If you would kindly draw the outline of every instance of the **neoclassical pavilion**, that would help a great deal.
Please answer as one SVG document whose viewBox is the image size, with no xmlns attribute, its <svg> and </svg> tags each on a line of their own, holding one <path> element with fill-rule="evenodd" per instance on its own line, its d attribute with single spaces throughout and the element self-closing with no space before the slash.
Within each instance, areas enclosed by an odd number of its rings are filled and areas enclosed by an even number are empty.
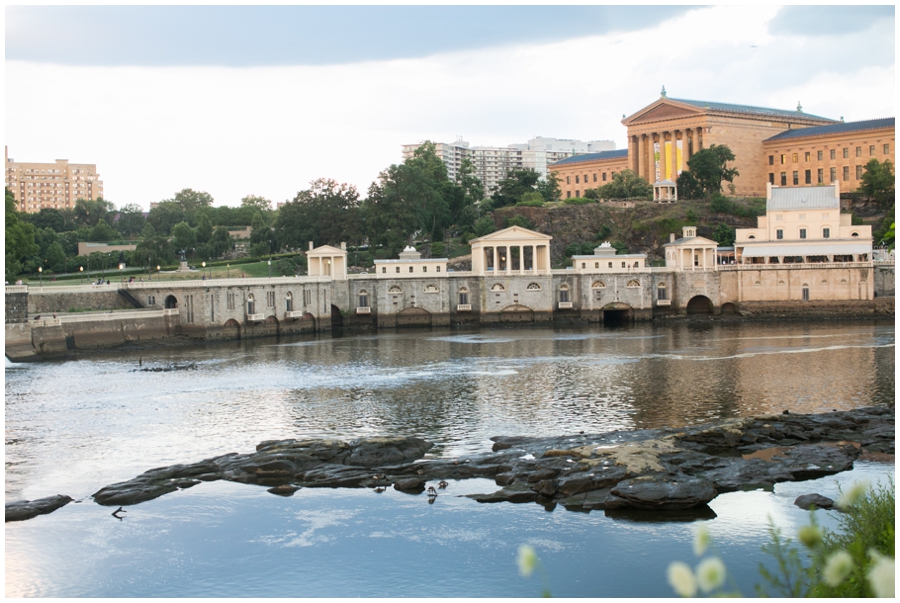
<svg viewBox="0 0 900 603">
<path fill-rule="evenodd" d="M 684 271 L 696 270 L 715 269 L 717 262 L 717 242 L 697 235 L 695 226 L 685 226 L 683 230 L 683 236 L 664 245 L 666 260 L 666 268 Z M 674 239 L 674 233 L 670 236 Z"/>
<path fill-rule="evenodd" d="M 539 274 L 551 275 L 550 252 L 550 242 L 553 236 L 547 235 L 517 226 L 513 226 L 490 234 L 470 240 L 472 251 L 472 270 L 474 274 L 480 276 L 506 274 L 510 275 Z"/>
<path fill-rule="evenodd" d="M 323 245 L 313 249 L 313 243 L 309 241 L 309 251 L 307 252 L 308 270 L 308 276 L 329 276 L 336 280 L 342 280 L 347 278 L 346 243 L 341 243 L 341 249 L 328 245 Z"/>
</svg>

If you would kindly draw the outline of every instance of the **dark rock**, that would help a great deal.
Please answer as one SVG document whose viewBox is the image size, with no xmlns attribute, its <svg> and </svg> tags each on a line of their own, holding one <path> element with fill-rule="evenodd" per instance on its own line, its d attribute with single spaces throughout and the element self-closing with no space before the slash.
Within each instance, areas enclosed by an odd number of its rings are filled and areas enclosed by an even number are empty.
<svg viewBox="0 0 900 603">
<path fill-rule="evenodd" d="M 292 485 L 284 484 L 266 490 L 271 493 L 276 495 L 288 497 L 294 495 L 292 494 L 301 488 Z"/>
<path fill-rule="evenodd" d="M 799 496 L 794 502 L 795 505 L 806 510 L 813 509 L 830 509 L 834 507 L 834 500 L 819 494 L 814 493 Z"/>
<path fill-rule="evenodd" d="M 396 481 L 393 485 L 394 489 L 404 492 L 420 492 L 424 491 L 424 481 L 417 478 L 409 478 Z"/>
<path fill-rule="evenodd" d="M 486 503 L 505 502 L 518 503 L 533 502 L 538 499 L 538 494 L 532 490 L 508 488 L 505 488 L 496 492 L 489 494 L 471 494 L 465 496 L 479 502 Z"/>
<path fill-rule="evenodd" d="M 500 486 L 506 486 L 512 484 L 515 480 L 515 475 L 512 473 L 504 473 L 495 475 L 495 483 Z"/>
<path fill-rule="evenodd" d="M 48 514 L 67 504 L 74 499 L 66 495 L 56 495 L 39 499 L 28 501 L 18 501 L 6 503 L 5 508 L 5 522 L 28 520 L 40 514 Z"/>
<path fill-rule="evenodd" d="M 557 475 L 557 471 L 553 469 L 539 469 L 528 474 L 527 478 L 527 482 L 534 483 L 542 481 L 548 479 L 553 478 Z"/>
<path fill-rule="evenodd" d="M 538 482 L 532 486 L 532 490 L 545 497 L 551 497 L 555 495 L 557 491 L 557 480 L 553 479 L 545 479 Z"/>
<path fill-rule="evenodd" d="M 611 490 L 611 496 L 606 501 L 607 508 L 630 507 L 640 509 L 685 509 L 707 503 L 715 497 L 717 493 L 711 482 L 705 479 L 691 477 L 684 475 L 672 476 L 648 475 L 622 481 Z"/>
</svg>

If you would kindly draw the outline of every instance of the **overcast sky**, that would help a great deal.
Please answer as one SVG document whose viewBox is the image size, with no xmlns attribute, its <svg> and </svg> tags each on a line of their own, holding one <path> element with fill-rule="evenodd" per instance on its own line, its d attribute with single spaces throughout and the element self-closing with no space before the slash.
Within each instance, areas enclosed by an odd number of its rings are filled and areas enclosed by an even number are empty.
<svg viewBox="0 0 900 603">
<path fill-rule="evenodd" d="M 401 160 L 401 144 L 430 140 L 450 142 L 460 136 L 474 145 L 506 146 L 538 135 L 586 140 L 611 140 L 624 149 L 626 132 L 620 119 L 655 101 L 664 84 L 670 97 L 793 109 L 800 101 L 806 113 L 850 121 L 893 116 L 895 103 L 894 6 L 813 6 L 791 7 L 453 6 L 273 6 L 260 8 L 232 6 L 6 6 L 6 141 L 10 157 L 22 162 L 60 159 L 97 164 L 108 199 L 118 205 L 166 200 L 183 188 L 208 191 L 219 204 L 237 205 L 249 193 L 285 202 L 320 176 L 354 184 L 363 196 L 380 171 Z"/>
</svg>

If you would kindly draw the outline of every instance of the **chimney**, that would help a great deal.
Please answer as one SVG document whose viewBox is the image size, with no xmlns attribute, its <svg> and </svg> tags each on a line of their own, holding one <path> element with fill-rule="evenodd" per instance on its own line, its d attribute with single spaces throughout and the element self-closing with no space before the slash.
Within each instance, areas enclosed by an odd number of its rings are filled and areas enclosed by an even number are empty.
<svg viewBox="0 0 900 603">
<path fill-rule="evenodd" d="M 312 251 L 314 247 L 313 246 L 313 241 L 309 241 L 308 244 L 308 248 L 311 252 Z"/>
<path fill-rule="evenodd" d="M 675 241 L 676 236 L 675 233 L 670 233 L 669 237 L 669 241 L 670 243 Z"/>
<path fill-rule="evenodd" d="M 346 242 L 341 242 L 340 245 L 341 250 L 346 251 Z"/>
</svg>

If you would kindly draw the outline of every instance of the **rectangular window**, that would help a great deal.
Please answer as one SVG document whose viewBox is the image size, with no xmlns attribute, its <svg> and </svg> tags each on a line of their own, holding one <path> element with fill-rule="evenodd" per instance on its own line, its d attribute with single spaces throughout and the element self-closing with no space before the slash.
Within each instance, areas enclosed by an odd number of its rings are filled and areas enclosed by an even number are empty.
<svg viewBox="0 0 900 603">
<path fill-rule="evenodd" d="M 469 303 L 468 299 L 468 292 L 460 292 L 459 295 L 459 304 L 463 305 L 467 305 Z"/>
<path fill-rule="evenodd" d="M 837 178 L 836 173 L 836 168 L 832 167 L 831 169 L 830 167 L 830 181 L 831 183 L 835 182 Z"/>
<path fill-rule="evenodd" d="M 889 152 L 890 147 L 889 144 L 884 144 L 883 147 L 883 154 L 887 155 Z"/>
<path fill-rule="evenodd" d="M 819 168 L 817 171 L 817 184 L 823 184 L 824 178 L 824 172 L 823 168 Z"/>
<path fill-rule="evenodd" d="M 409 272 L 412 273 L 413 273 L 414 269 L 414 267 L 412 266 L 409 267 Z"/>
<path fill-rule="evenodd" d="M 780 162 L 782 165 L 786 163 L 786 156 L 785 154 L 781 154 L 780 157 Z"/>
<path fill-rule="evenodd" d="M 386 267 L 382 267 L 382 273 L 385 274 L 386 272 Z"/>
<path fill-rule="evenodd" d="M 780 182 L 781 186 L 786 186 L 787 184 L 787 179 L 786 172 L 781 172 L 780 175 Z"/>
<path fill-rule="evenodd" d="M 367 293 L 360 293 L 358 298 L 359 304 L 358 302 L 358 307 L 364 307 L 362 308 L 368 307 L 368 298 Z"/>
<path fill-rule="evenodd" d="M 607 174 L 604 172 L 602 175 L 602 181 L 604 181 L 604 183 L 607 179 Z"/>
<path fill-rule="evenodd" d="M 805 184 L 811 184 L 812 180 L 811 175 L 811 170 L 807 169 L 806 171 L 805 169 Z"/>
<path fill-rule="evenodd" d="M 799 172 L 797 171 L 793 171 L 792 174 L 792 179 L 793 185 L 798 185 L 799 183 Z"/>
<path fill-rule="evenodd" d="M 774 165 L 774 157 L 773 155 L 769 155 L 768 157 L 769 161 L 769 165 Z"/>
<path fill-rule="evenodd" d="M 571 198 L 571 191 L 566 191 L 566 198 Z"/>
<path fill-rule="evenodd" d="M 310 305 L 311 303 L 311 290 L 307 289 L 303 291 L 303 295 L 304 305 Z"/>
<path fill-rule="evenodd" d="M 835 149 L 831 149 L 830 152 L 830 159 L 833 160 L 836 158 L 836 151 Z"/>
<path fill-rule="evenodd" d="M 423 273 L 427 272 L 427 266 L 423 266 Z"/>
<path fill-rule="evenodd" d="M 850 178 L 850 170 L 849 166 L 844 166 L 843 169 L 843 180 L 844 182 L 848 182 Z"/>
<path fill-rule="evenodd" d="M 856 158 L 857 157 L 862 157 L 862 148 L 861 146 L 857 146 L 855 149 Z"/>
<path fill-rule="evenodd" d="M 566 176 L 566 184 L 570 184 L 571 182 L 570 180 L 570 176 Z"/>
<path fill-rule="evenodd" d="M 776 232 L 776 238 L 779 240 L 783 239 L 783 230 L 781 229 L 777 229 Z"/>
<path fill-rule="evenodd" d="M 436 267 L 436 272 L 440 273 L 439 272 L 441 271 L 441 267 L 439 266 Z"/>
<path fill-rule="evenodd" d="M 830 228 L 826 228 L 828 227 L 824 228 L 823 229 L 823 238 L 827 239 L 830 238 Z"/>
<path fill-rule="evenodd" d="M 398 265 L 395 269 L 396 274 L 397 273 L 400 273 L 400 268 Z"/>
<path fill-rule="evenodd" d="M 770 184 L 774 184 L 775 182 L 775 177 L 774 173 L 769 173 L 769 182 Z"/>
<path fill-rule="evenodd" d="M 575 183 L 578 184 L 579 182 L 579 175 L 576 175 L 575 178 Z"/>
<path fill-rule="evenodd" d="M 597 173 L 593 173 L 593 182 L 597 182 L 598 181 L 597 177 Z"/>
<path fill-rule="evenodd" d="M 849 158 L 849 148 L 843 148 L 842 151 L 842 157 L 845 158 Z"/>
<path fill-rule="evenodd" d="M 564 289 L 559 291 L 559 301 L 562 302 L 569 302 L 569 291 Z"/>
<path fill-rule="evenodd" d="M 821 150 L 817 151 L 817 159 L 818 161 L 822 161 L 823 159 L 823 152 L 824 151 Z"/>
<path fill-rule="evenodd" d="M 802 239 L 806 239 L 806 235 L 807 231 L 805 228 L 801 228 L 800 230 L 799 228 L 799 238 Z"/>
<path fill-rule="evenodd" d="M 576 197 L 580 197 L 580 193 L 581 191 L 576 189 L 575 194 Z"/>
<path fill-rule="evenodd" d="M 793 153 L 792 156 L 792 163 L 797 163 L 798 161 L 798 153 Z"/>
<path fill-rule="evenodd" d="M 875 145 L 870 145 L 869 148 L 869 154 L 870 156 L 874 156 L 875 154 Z"/>
<path fill-rule="evenodd" d="M 863 172 L 863 166 L 857 165 L 856 168 L 856 179 L 859 180 L 862 178 Z"/>
<path fill-rule="evenodd" d="M 267 292 L 267 307 L 270 308 L 274 308 L 275 306 L 275 292 L 273 291 L 271 292 Z"/>
<path fill-rule="evenodd" d="M 805 162 L 809 162 L 810 160 L 810 152 L 805 152 L 804 156 L 804 160 Z"/>
</svg>

